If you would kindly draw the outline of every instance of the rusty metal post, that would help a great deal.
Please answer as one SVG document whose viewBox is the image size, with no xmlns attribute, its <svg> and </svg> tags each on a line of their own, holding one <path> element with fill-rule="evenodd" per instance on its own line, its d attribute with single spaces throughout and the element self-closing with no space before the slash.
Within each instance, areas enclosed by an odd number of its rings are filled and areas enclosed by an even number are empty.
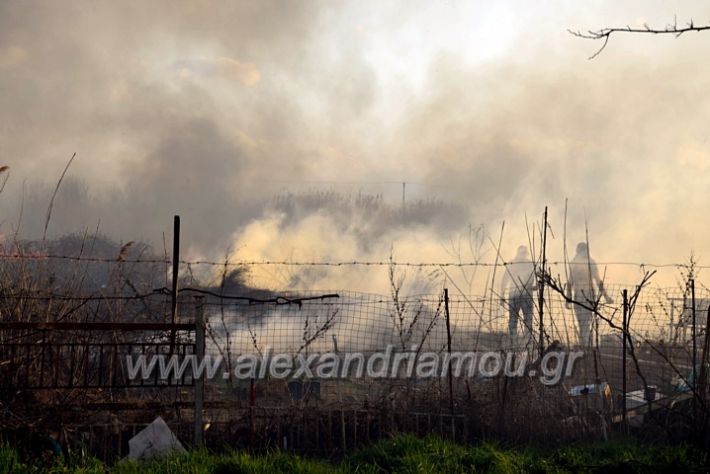
<svg viewBox="0 0 710 474">
<path fill-rule="evenodd" d="M 204 447 L 203 412 L 204 386 L 204 372 L 194 379 L 194 422 L 195 434 L 194 445 L 198 448 Z M 198 364 L 202 364 L 205 356 L 205 332 L 206 328 L 204 318 L 204 314 L 203 297 L 200 296 L 195 298 L 196 305 L 195 322 L 195 353 Z"/>
<path fill-rule="evenodd" d="M 692 323 L 691 329 L 692 347 L 692 369 L 693 389 L 697 388 L 697 367 L 696 369 L 697 361 L 696 334 L 696 303 L 695 288 L 694 279 L 690 279 L 689 283 L 691 291 L 691 301 L 692 309 L 691 307 Z"/>
<path fill-rule="evenodd" d="M 690 279 L 689 281 L 691 292 L 691 301 L 692 307 L 691 311 L 692 319 L 691 333 L 692 343 L 692 390 L 694 395 L 692 403 L 693 417 L 693 426 L 694 432 L 697 436 L 697 413 L 698 399 L 700 395 L 698 388 L 697 359 L 696 334 L 696 303 L 694 279 Z"/>
<path fill-rule="evenodd" d="M 699 380 L 697 384 L 699 396 L 705 401 L 707 398 L 707 361 L 708 353 L 710 346 L 710 333 L 708 330 L 708 321 L 710 321 L 710 306 L 709 306 L 706 314 L 705 333 L 700 365 Z M 702 428 L 701 436 L 705 436 L 708 426 L 708 418 L 709 414 L 707 405 L 703 405 Z"/>
<path fill-rule="evenodd" d="M 538 282 L 538 287 L 539 295 L 538 293 L 539 315 L 539 346 L 540 358 L 542 358 L 544 354 L 544 284 L 546 260 L 546 242 L 548 222 L 548 209 L 546 205 L 544 212 L 543 227 L 542 256 L 540 275 Z M 533 338 L 532 333 L 530 338 Z"/>
<path fill-rule="evenodd" d="M 451 421 L 452 437 L 455 441 L 455 414 L 453 392 L 453 385 L 452 362 L 451 358 L 452 348 L 452 340 L 450 324 L 449 294 L 447 288 L 444 288 L 444 301 L 446 322 L 447 340 L 447 346 L 449 358 L 448 363 L 448 377 L 449 399 Z"/>
<path fill-rule="evenodd" d="M 623 297 L 622 342 L 622 415 L 623 429 L 626 430 L 627 418 L 627 370 L 626 364 L 627 360 L 627 346 L 628 324 L 628 314 L 629 310 L 628 293 L 627 289 L 624 289 L 622 293 Z"/>
<path fill-rule="evenodd" d="M 255 440 L 256 422 L 255 418 L 256 396 L 256 390 L 255 379 L 251 377 L 250 381 L 249 404 L 249 419 L 250 427 L 249 440 L 250 450 L 254 451 L 255 447 Z"/>
<path fill-rule="evenodd" d="M 173 237 L 173 247 L 172 270 L 171 303 L 171 322 L 173 325 L 177 323 L 178 303 L 178 287 L 179 269 L 180 247 L 180 216 L 176 215 L 174 216 Z M 170 355 L 174 354 L 174 348 L 176 340 L 176 332 L 173 328 L 171 332 L 170 341 Z"/>
<path fill-rule="evenodd" d="M 339 409 L 340 409 L 340 447 L 343 454 L 347 451 L 347 444 L 345 422 L 345 417 L 343 407 L 341 384 L 339 377 L 336 381 L 336 386 Z M 332 338 L 334 347 L 334 351 L 340 358 L 337 337 L 336 335 L 332 335 Z"/>
</svg>

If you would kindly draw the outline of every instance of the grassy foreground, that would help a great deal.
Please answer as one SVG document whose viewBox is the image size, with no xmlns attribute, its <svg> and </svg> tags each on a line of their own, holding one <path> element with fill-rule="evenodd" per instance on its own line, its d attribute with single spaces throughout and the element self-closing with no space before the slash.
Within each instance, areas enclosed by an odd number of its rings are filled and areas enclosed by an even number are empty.
<svg viewBox="0 0 710 474">
<path fill-rule="evenodd" d="M 216 454 L 200 451 L 148 463 L 126 462 L 110 467 L 92 458 L 75 459 L 49 464 L 38 462 L 34 465 L 21 462 L 16 452 L 5 446 L 0 447 L 0 472 L 35 473 L 161 473 L 376 473 L 390 472 L 414 473 L 487 472 L 514 473 L 529 472 L 550 473 L 581 472 L 677 472 L 708 472 L 708 453 L 688 446 L 649 446 L 630 441 L 618 441 L 587 445 L 572 446 L 548 451 L 506 448 L 494 443 L 485 443 L 475 446 L 464 446 L 432 437 L 422 439 L 407 435 L 400 435 L 353 454 L 336 464 L 278 452 L 259 456 L 254 456 L 239 452 Z"/>
</svg>

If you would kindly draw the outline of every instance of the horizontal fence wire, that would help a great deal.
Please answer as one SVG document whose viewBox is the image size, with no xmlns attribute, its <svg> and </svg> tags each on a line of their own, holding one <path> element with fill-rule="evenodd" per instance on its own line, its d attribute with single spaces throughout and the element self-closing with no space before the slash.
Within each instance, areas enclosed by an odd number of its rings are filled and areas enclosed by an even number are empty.
<svg viewBox="0 0 710 474">
<path fill-rule="evenodd" d="M 413 267 L 504 267 L 512 264 L 503 260 L 496 262 L 468 261 L 414 262 L 391 260 L 359 260 L 323 261 L 273 260 L 225 260 L 221 261 L 207 260 L 190 260 L 180 259 L 179 264 L 187 266 L 205 266 L 228 267 L 257 266 L 315 266 L 336 267 L 359 266 L 390 266 Z M 79 255 L 66 255 L 35 253 L 0 253 L 0 260 L 13 261 L 23 261 L 60 260 L 93 263 L 156 264 L 172 266 L 172 260 L 164 258 L 126 258 L 119 256 L 110 258 Z M 673 268 L 680 269 L 688 267 L 688 263 L 657 262 L 597 261 L 597 266 L 623 266 L 643 268 Z M 545 263 L 551 266 L 560 266 L 570 263 L 565 261 L 551 260 Z M 697 264 L 693 267 L 697 269 L 709 269 L 710 265 L 701 265 Z"/>
</svg>

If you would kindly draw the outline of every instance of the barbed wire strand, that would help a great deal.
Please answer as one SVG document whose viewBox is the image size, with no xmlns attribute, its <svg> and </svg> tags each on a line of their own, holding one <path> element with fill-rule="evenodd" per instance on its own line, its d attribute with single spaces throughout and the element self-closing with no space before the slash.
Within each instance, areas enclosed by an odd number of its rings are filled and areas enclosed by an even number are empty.
<svg viewBox="0 0 710 474">
<path fill-rule="evenodd" d="M 412 267 L 504 267 L 509 266 L 513 262 L 502 262 L 498 263 L 486 262 L 415 262 L 363 260 L 331 261 L 302 261 L 280 260 L 236 260 L 232 261 L 188 260 L 180 260 L 181 265 L 197 265 L 230 267 L 251 266 L 313 266 L 332 267 L 355 266 L 389 266 Z M 153 264 L 172 265 L 172 261 L 158 258 L 138 259 L 112 258 L 58 255 L 53 254 L 41 255 L 9 254 L 0 254 L 0 260 L 63 260 L 100 263 Z M 644 268 L 687 268 L 687 263 L 657 263 L 618 261 L 596 261 L 597 266 L 628 266 Z M 549 265 L 571 264 L 571 262 L 557 261 L 547 261 Z M 695 269 L 709 269 L 710 265 L 694 265 Z"/>
</svg>

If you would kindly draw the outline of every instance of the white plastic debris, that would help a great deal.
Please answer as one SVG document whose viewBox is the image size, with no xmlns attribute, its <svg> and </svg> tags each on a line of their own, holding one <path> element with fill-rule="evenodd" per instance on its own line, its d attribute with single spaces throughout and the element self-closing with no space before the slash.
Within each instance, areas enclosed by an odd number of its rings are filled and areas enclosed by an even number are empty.
<svg viewBox="0 0 710 474">
<path fill-rule="evenodd" d="M 161 417 L 157 417 L 152 423 L 129 440 L 129 459 L 151 459 L 177 453 L 186 453 L 185 449 Z"/>
</svg>

